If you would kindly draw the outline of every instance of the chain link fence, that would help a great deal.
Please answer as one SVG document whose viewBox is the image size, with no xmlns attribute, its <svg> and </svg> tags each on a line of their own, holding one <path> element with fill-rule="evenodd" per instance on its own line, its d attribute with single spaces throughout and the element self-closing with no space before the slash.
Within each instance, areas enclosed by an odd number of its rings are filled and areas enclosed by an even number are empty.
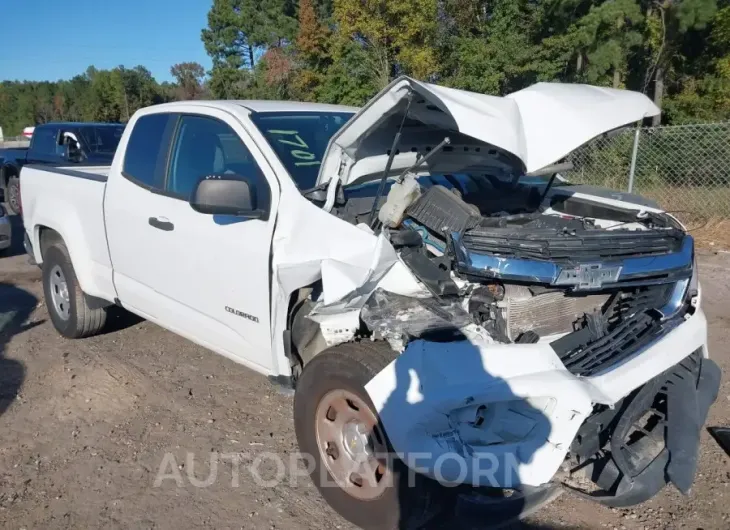
<svg viewBox="0 0 730 530">
<path fill-rule="evenodd" d="M 575 168 L 564 175 L 572 182 L 598 185 L 624 191 L 631 191 L 655 200 L 666 210 L 676 214 L 683 221 L 691 224 L 704 223 L 714 219 L 730 219 L 730 122 L 674 126 L 644 127 L 597 138 L 574 152 L 569 157 Z"/>
</svg>

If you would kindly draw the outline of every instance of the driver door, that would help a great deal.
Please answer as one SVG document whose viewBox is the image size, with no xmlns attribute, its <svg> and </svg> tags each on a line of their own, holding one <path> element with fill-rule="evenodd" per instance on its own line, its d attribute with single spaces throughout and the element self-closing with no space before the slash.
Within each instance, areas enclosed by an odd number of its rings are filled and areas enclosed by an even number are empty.
<svg viewBox="0 0 730 530">
<path fill-rule="evenodd" d="M 159 288 L 164 295 L 175 302 L 179 312 L 179 323 L 183 328 L 196 329 L 199 337 L 223 353 L 231 355 L 261 371 L 272 371 L 269 296 L 270 252 L 273 228 L 273 216 L 269 214 L 268 219 L 243 219 L 231 216 L 214 216 L 195 212 L 188 202 L 197 182 L 206 176 L 216 174 L 240 175 L 253 181 L 259 193 L 270 193 L 270 186 L 249 148 L 229 124 L 212 116 L 182 115 L 171 149 L 165 191 L 165 218 L 174 224 L 174 230 L 167 232 L 163 249 L 168 271 L 175 273 L 161 276 Z"/>
<path fill-rule="evenodd" d="M 276 371 L 271 354 L 270 313 L 270 253 L 278 194 L 278 185 L 272 171 L 240 123 L 227 113 L 214 109 L 206 109 L 200 114 L 183 114 L 178 117 L 167 158 L 163 189 L 146 191 L 150 196 L 141 215 L 146 225 L 139 235 L 148 254 L 143 259 L 148 263 L 154 263 L 154 270 L 141 271 L 155 301 L 145 313 L 152 315 L 165 327 L 266 374 Z M 269 193 L 272 199 L 269 214 L 265 219 L 243 219 L 231 216 L 214 216 L 197 212 L 189 205 L 189 198 L 199 180 L 209 175 L 221 173 L 245 177 L 261 192 Z M 129 216 L 137 216 L 133 203 L 129 208 Z"/>
</svg>

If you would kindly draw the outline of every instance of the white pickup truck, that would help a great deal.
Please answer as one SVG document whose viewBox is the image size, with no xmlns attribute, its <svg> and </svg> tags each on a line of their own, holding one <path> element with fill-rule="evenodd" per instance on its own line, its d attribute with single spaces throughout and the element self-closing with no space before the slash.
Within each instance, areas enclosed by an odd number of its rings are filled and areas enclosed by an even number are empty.
<svg viewBox="0 0 730 530">
<path fill-rule="evenodd" d="M 559 174 L 567 154 L 591 139 L 659 112 L 642 94 L 583 85 L 539 84 L 505 97 L 486 96 L 398 78 L 362 109 L 313 104 L 259 101 L 179 102 L 139 110 L 128 124 L 110 168 L 23 167 L 20 180 L 27 249 L 42 268 L 46 303 L 54 326 L 64 337 L 86 337 L 103 328 L 107 307 L 116 304 L 294 389 L 294 418 L 300 450 L 312 456 L 311 477 L 329 504 L 352 522 L 366 528 L 396 528 L 407 520 L 421 522 L 454 510 L 498 522 L 527 513 L 566 487 L 605 505 L 623 506 L 644 502 L 670 482 L 686 494 L 694 480 L 699 433 L 719 388 L 720 370 L 708 357 L 707 332 L 691 237 L 674 217 L 636 195 L 571 184 Z"/>
</svg>

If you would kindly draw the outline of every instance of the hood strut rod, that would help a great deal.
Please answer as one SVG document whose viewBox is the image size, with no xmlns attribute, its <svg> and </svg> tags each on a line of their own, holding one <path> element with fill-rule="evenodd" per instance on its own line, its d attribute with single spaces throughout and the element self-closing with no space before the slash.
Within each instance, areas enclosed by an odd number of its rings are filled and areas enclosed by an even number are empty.
<svg viewBox="0 0 730 530">
<path fill-rule="evenodd" d="M 398 147 L 400 142 L 401 135 L 413 98 L 413 93 L 410 89 L 406 97 L 407 103 L 405 111 L 398 130 L 394 138 L 386 165 L 373 203 L 368 222 L 368 226 L 374 228 L 375 215 L 379 201 L 384 192 L 388 176 Z"/>
<path fill-rule="evenodd" d="M 408 173 L 414 171 L 428 161 L 435 155 L 441 151 L 444 147 L 449 146 L 451 142 L 449 137 L 447 136 L 438 144 L 431 150 L 425 155 L 416 160 L 414 164 L 402 172 L 396 180 L 398 183 L 402 182 Z"/>
</svg>

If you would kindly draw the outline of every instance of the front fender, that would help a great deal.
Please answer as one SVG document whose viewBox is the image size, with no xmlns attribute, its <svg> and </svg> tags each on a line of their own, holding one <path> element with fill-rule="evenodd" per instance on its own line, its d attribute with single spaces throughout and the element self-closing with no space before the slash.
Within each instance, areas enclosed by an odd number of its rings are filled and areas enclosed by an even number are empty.
<svg viewBox="0 0 730 530">
<path fill-rule="evenodd" d="M 473 337 L 469 340 L 447 343 L 439 343 L 420 340 L 410 343 L 403 354 L 371 380 L 366 387 L 396 453 L 413 469 L 440 481 L 496 487 L 537 486 L 548 482 L 559 468 L 578 429 L 592 409 L 591 397 L 584 385 L 568 372 L 547 343 L 530 345 L 498 344 Z"/>
</svg>

